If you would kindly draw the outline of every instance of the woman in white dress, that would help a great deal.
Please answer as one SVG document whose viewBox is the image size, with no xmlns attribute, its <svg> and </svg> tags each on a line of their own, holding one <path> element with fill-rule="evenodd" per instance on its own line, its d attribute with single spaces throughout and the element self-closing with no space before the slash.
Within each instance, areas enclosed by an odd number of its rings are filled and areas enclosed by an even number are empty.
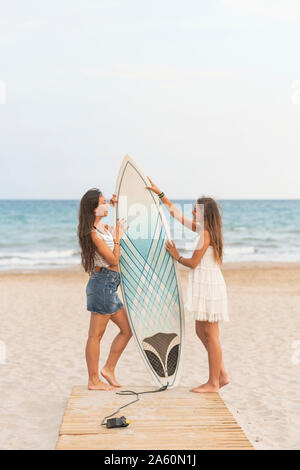
<svg viewBox="0 0 300 470">
<path fill-rule="evenodd" d="M 178 220 L 185 226 L 195 232 L 199 233 L 195 250 L 190 258 L 186 258 L 180 255 L 173 241 L 166 243 L 166 248 L 172 257 L 185 266 L 190 268 L 188 280 L 186 310 L 194 316 L 196 333 L 208 352 L 209 372 L 209 378 L 207 382 L 190 390 L 197 393 L 212 392 L 218 392 L 221 387 L 230 382 L 223 363 L 221 346 L 219 338 L 219 321 L 228 321 L 227 291 L 226 286 L 220 267 L 222 263 L 223 251 L 222 221 L 218 205 L 212 198 L 204 197 L 197 199 L 192 211 L 193 220 L 188 219 L 180 211 L 148 177 L 152 185 L 145 188 L 157 194 L 172 216 Z"/>
</svg>

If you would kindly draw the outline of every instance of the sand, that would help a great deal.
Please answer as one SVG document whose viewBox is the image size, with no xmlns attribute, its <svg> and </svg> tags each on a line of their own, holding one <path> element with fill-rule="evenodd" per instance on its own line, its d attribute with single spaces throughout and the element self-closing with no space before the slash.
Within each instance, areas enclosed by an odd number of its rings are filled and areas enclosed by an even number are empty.
<svg viewBox="0 0 300 470">
<path fill-rule="evenodd" d="M 87 378 L 84 351 L 89 322 L 89 314 L 85 309 L 85 287 L 88 277 L 80 268 L 33 273 L 2 273 L 0 277 L 1 321 L 0 340 L 6 345 L 6 362 L 0 365 L 0 449 L 54 449 L 63 414 L 73 385 L 86 384 Z M 220 394 L 256 449 L 300 449 L 300 352 L 292 346 L 300 347 L 300 264 L 276 264 L 225 264 L 223 271 L 228 289 L 230 322 L 221 325 L 221 337 L 225 364 L 232 382 L 222 389 Z M 206 380 L 208 371 L 206 352 L 196 336 L 192 318 L 186 317 L 186 352 L 181 384 L 185 386 L 196 386 Z M 124 385 L 138 384 L 153 385 L 132 339 L 123 354 L 116 369 L 117 379 Z M 101 347 L 100 367 L 104 364 L 112 339 L 118 330 L 113 322 L 109 322 Z M 181 272 L 183 290 L 185 294 L 187 270 L 182 267 Z"/>
</svg>

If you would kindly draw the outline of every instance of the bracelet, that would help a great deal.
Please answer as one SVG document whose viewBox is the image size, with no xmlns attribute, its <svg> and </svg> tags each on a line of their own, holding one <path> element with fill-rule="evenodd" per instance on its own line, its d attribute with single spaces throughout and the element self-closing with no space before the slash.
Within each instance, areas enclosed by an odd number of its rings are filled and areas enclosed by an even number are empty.
<svg viewBox="0 0 300 470">
<path fill-rule="evenodd" d="M 163 192 L 161 192 L 158 196 L 160 199 L 165 196 L 165 193 Z"/>
<path fill-rule="evenodd" d="M 114 241 L 114 244 L 116 244 L 120 245 L 120 243 L 116 241 Z"/>
<path fill-rule="evenodd" d="M 179 263 L 180 261 L 180 259 L 184 257 L 182 256 L 180 256 L 177 260 Z"/>
</svg>

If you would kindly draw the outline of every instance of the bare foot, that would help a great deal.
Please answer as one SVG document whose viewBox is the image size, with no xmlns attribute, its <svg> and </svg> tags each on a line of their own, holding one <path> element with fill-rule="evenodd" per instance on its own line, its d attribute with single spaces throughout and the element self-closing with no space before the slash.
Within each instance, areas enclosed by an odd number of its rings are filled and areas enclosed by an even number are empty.
<svg viewBox="0 0 300 470">
<path fill-rule="evenodd" d="M 122 385 L 118 383 L 115 377 L 113 372 L 109 370 L 104 367 L 101 371 L 101 374 L 109 383 L 110 384 L 115 387 L 121 387 Z"/>
<path fill-rule="evenodd" d="M 191 392 L 200 393 L 215 393 L 219 391 L 219 387 L 213 385 L 208 382 L 198 387 L 194 388 L 190 390 Z"/>
<path fill-rule="evenodd" d="M 88 385 L 88 389 L 91 390 L 114 390 L 115 387 L 112 386 L 107 384 L 99 379 L 98 381 L 89 381 Z"/>
<path fill-rule="evenodd" d="M 225 376 L 220 376 L 219 382 L 219 386 L 220 388 L 230 383 L 229 377 L 227 375 Z"/>
</svg>

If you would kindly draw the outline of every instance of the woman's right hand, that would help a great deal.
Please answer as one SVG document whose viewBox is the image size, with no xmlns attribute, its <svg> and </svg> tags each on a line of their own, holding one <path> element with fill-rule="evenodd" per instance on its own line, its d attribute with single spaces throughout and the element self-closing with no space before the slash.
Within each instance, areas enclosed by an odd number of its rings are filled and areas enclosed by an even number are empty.
<svg viewBox="0 0 300 470">
<path fill-rule="evenodd" d="M 151 184 L 151 186 L 146 186 L 146 189 L 148 189 L 152 191 L 158 195 L 159 193 L 160 195 L 162 191 L 159 189 L 149 177 L 148 175 L 147 177 L 149 180 Z"/>
<path fill-rule="evenodd" d="M 115 234 L 114 239 L 118 242 L 119 242 L 125 232 L 128 228 L 128 227 L 124 218 L 120 219 L 117 219 L 116 223 Z"/>
</svg>

